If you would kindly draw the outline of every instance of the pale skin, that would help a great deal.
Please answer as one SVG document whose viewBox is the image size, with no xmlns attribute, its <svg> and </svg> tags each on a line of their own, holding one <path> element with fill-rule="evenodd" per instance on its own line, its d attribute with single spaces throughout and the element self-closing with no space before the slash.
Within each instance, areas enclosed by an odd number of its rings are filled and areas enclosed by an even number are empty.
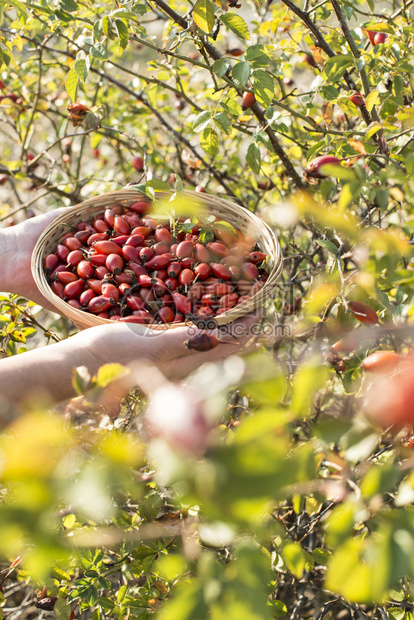
<svg viewBox="0 0 414 620">
<path fill-rule="evenodd" d="M 232 337 L 226 337 L 226 343 L 220 344 L 213 350 L 202 353 L 187 349 L 185 343 L 194 332 L 187 327 L 167 330 L 158 335 L 149 337 L 137 334 L 132 324 L 116 323 L 112 325 L 103 325 L 84 330 L 66 340 L 0 360 L 0 394 L 3 398 L 3 408 L 0 402 L 0 425 L 8 421 L 8 409 L 23 403 L 34 393 L 47 393 L 49 399 L 55 403 L 72 397 L 74 393 L 71 379 L 74 368 L 85 365 L 93 376 L 102 364 L 115 362 L 125 365 L 138 362 L 156 366 L 171 380 L 181 379 L 205 362 L 218 360 L 236 352 L 240 347 L 240 341 L 236 340 L 231 344 Z M 64 210 L 58 210 L 33 218 L 13 227 L 0 230 L 0 291 L 19 294 L 49 309 L 55 309 L 39 292 L 31 275 L 30 264 L 32 251 L 39 236 L 47 225 Z M 246 329 L 258 319 L 250 316 L 241 320 Z"/>
</svg>

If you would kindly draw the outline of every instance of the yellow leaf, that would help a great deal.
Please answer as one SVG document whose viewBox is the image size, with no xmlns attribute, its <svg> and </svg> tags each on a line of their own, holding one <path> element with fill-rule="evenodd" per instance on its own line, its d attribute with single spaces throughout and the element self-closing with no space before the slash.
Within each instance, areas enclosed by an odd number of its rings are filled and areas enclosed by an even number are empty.
<svg viewBox="0 0 414 620">
<path fill-rule="evenodd" d="M 210 0 L 197 0 L 193 12 L 193 17 L 194 21 L 199 28 L 208 35 L 213 29 L 215 19 L 214 14 L 214 10 Z"/>
<path fill-rule="evenodd" d="M 351 147 L 362 155 L 366 155 L 368 153 L 367 152 L 362 142 L 358 140 L 351 138 L 348 142 Z"/>
<path fill-rule="evenodd" d="M 365 103 L 366 107 L 369 112 L 371 112 L 374 106 L 379 98 L 379 92 L 376 90 L 372 90 L 366 98 Z"/>
<path fill-rule="evenodd" d="M 332 104 L 328 102 L 329 103 L 324 103 L 322 106 L 322 116 L 325 122 L 328 126 L 330 125 L 333 119 L 333 108 Z"/>
<path fill-rule="evenodd" d="M 320 48 L 316 46 L 311 46 L 311 48 L 313 52 L 313 57 L 316 63 L 320 65 L 323 65 L 325 62 L 325 60 L 321 53 L 321 48 Z"/>
</svg>

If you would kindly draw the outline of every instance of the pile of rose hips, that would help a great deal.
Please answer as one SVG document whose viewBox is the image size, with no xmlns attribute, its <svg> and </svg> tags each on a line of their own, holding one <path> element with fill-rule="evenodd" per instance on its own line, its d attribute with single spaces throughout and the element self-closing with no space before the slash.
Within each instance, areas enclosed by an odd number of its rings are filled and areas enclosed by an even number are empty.
<svg viewBox="0 0 414 620">
<path fill-rule="evenodd" d="M 54 293 L 74 308 L 91 313 L 102 318 L 143 324 L 184 322 L 187 318 L 201 317 L 205 320 L 220 315 L 246 300 L 260 290 L 268 276 L 265 268 L 267 255 L 255 248 L 257 241 L 210 215 L 195 223 L 182 218 L 162 224 L 148 215 L 152 203 L 139 199 L 128 207 L 115 204 L 92 222 L 79 222 L 75 229 L 63 235 L 54 252 L 45 257 L 44 268 Z"/>
</svg>

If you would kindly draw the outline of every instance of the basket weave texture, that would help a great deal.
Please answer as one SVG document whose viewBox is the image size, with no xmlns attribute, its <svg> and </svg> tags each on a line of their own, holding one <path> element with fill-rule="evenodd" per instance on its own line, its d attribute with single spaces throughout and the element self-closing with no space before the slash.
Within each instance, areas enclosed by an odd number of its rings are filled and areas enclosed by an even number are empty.
<svg viewBox="0 0 414 620">
<path fill-rule="evenodd" d="M 72 321 L 78 328 L 83 329 L 103 324 L 113 324 L 112 320 L 105 319 L 81 310 L 75 309 L 53 293 L 43 268 L 45 256 L 55 251 L 56 246 L 63 235 L 75 227 L 81 221 L 92 221 L 98 216 L 103 214 L 105 209 L 120 203 L 127 207 L 135 201 L 146 198 L 135 190 L 122 190 L 100 195 L 68 208 L 66 212 L 59 216 L 47 227 L 39 238 L 33 251 L 31 266 L 33 277 L 42 295 L 55 306 L 57 312 Z M 183 191 L 184 197 L 201 204 L 203 210 L 229 223 L 244 233 L 256 239 L 260 250 L 269 255 L 269 277 L 259 292 L 235 307 L 215 318 L 217 325 L 223 325 L 231 322 L 259 307 L 271 296 L 282 271 L 282 255 L 280 246 L 274 233 L 267 224 L 250 211 L 231 202 L 208 194 L 191 191 Z M 172 194 L 160 191 L 155 193 L 157 199 L 169 198 Z M 166 325 L 150 324 L 151 330 L 166 330 Z M 134 330 L 138 331 L 141 327 L 144 334 L 149 326 L 134 324 Z M 170 323 L 169 328 L 183 327 L 184 323 Z"/>
</svg>

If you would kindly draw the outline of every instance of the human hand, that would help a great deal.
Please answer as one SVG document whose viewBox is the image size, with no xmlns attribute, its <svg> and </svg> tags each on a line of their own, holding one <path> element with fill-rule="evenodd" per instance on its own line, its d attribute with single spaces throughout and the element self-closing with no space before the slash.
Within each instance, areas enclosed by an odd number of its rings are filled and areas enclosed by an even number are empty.
<svg viewBox="0 0 414 620">
<path fill-rule="evenodd" d="M 145 336 L 137 331 L 138 326 L 130 323 L 117 323 L 92 327 L 57 343 L 29 351 L 21 355 L 9 357 L 1 361 L 0 392 L 9 403 L 18 404 L 38 393 L 45 395 L 53 402 L 60 402 L 75 395 L 72 380 L 73 369 L 80 366 L 86 366 L 90 375 L 94 375 L 102 365 L 109 363 L 119 363 L 125 366 L 134 364 L 139 367 L 136 373 L 133 369 L 115 389 L 116 396 L 113 392 L 115 386 L 110 386 L 105 390 L 110 400 L 122 398 L 137 384 L 136 379 L 143 367 L 147 369 L 152 366 L 157 366 L 168 379 L 175 380 L 183 378 L 204 363 L 216 361 L 239 351 L 241 347 L 245 350 L 251 334 L 253 324 L 257 322 L 257 316 L 249 315 L 232 324 L 224 341 L 210 351 L 202 353 L 187 349 L 185 342 L 199 331 L 192 327 L 185 327 L 167 330 L 156 334 L 150 329 Z M 232 334 L 237 330 L 237 339 L 231 344 Z M 152 391 L 147 381 L 145 386 L 139 386 Z"/>
<path fill-rule="evenodd" d="M 53 220 L 64 212 L 67 208 L 63 207 L 27 220 L 15 226 L 0 231 L 0 241 L 2 246 L 1 257 L 1 263 L 2 273 L 0 281 L 0 289 L 6 292 L 19 294 L 55 312 L 56 308 L 41 295 L 33 279 L 31 271 L 31 256 L 36 243 L 39 237 L 44 230 Z"/>
<path fill-rule="evenodd" d="M 237 352 L 242 348 L 246 351 L 246 344 L 255 339 L 251 329 L 259 320 L 258 312 L 247 315 L 223 328 L 209 332 L 220 340 L 220 344 L 208 352 L 198 352 L 187 348 L 185 344 L 194 334 L 203 333 L 194 326 L 175 328 L 167 328 L 163 331 L 156 331 L 148 328 L 144 334 L 134 323 L 116 323 L 112 325 L 104 325 L 91 328 L 77 335 L 78 345 L 84 352 L 87 359 L 84 364 L 88 366 L 93 363 L 98 367 L 106 363 L 114 362 L 127 365 L 137 362 L 142 362 L 157 366 L 168 379 L 177 380 L 186 376 L 204 363 L 217 361 Z"/>
</svg>

